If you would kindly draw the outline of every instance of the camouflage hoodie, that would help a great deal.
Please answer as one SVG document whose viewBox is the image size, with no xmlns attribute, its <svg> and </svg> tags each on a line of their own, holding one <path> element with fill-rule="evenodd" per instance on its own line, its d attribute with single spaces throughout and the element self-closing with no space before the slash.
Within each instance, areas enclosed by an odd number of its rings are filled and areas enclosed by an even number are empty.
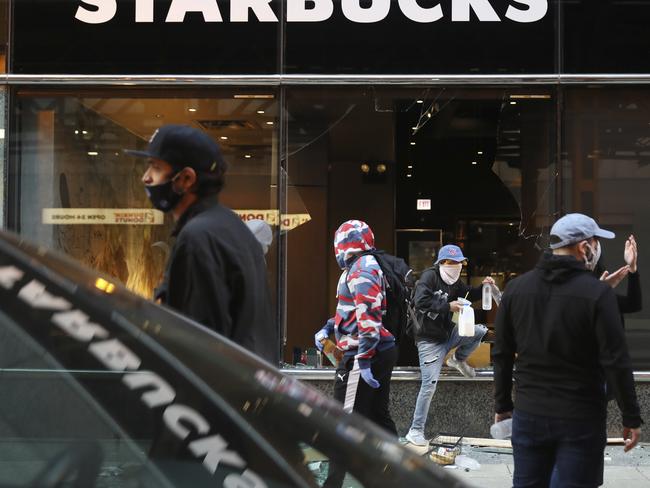
<svg viewBox="0 0 650 488">
<path fill-rule="evenodd" d="M 368 367 L 377 350 L 383 350 L 394 346 L 395 339 L 389 331 L 382 326 L 382 316 L 386 308 L 385 285 L 382 271 L 375 257 L 365 253 L 374 250 L 374 236 L 367 223 L 357 220 L 350 220 L 343 223 L 335 233 L 334 248 L 337 262 L 343 271 L 339 280 L 337 290 L 338 303 L 334 320 L 334 328 L 338 346 L 345 351 L 347 357 L 354 355 L 361 368 Z"/>
</svg>

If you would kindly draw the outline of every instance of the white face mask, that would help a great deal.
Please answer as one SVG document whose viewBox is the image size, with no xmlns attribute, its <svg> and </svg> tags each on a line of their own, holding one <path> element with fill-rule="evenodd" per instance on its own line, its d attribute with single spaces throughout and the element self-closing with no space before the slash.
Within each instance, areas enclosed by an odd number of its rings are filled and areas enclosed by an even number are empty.
<svg viewBox="0 0 650 488">
<path fill-rule="evenodd" d="M 456 264 L 452 265 L 448 264 L 439 265 L 440 275 L 444 282 L 449 285 L 453 285 L 460 277 L 461 272 L 462 268 L 462 264 Z"/>
<path fill-rule="evenodd" d="M 599 242 L 597 240 L 596 244 L 595 251 L 589 243 L 586 244 L 589 252 L 585 254 L 585 266 L 587 270 L 592 271 L 594 270 L 601 256 L 601 247 Z"/>
</svg>

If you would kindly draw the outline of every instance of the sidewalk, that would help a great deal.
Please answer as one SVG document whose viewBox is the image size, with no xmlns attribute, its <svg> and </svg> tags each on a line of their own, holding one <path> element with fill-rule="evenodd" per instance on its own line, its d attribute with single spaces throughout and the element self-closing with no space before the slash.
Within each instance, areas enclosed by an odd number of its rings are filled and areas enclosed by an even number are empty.
<svg viewBox="0 0 650 488">
<path fill-rule="evenodd" d="M 623 447 L 619 445 L 608 445 L 605 450 L 605 467 L 603 488 L 646 488 L 650 486 L 650 443 L 640 443 L 636 448 L 627 453 L 623 453 Z M 454 474 L 465 481 L 471 486 L 477 488 L 506 488 L 512 486 L 512 474 L 514 470 L 512 454 L 504 454 L 507 450 L 483 448 L 463 445 L 463 454 L 472 458 L 480 463 L 480 469 L 471 471 L 460 468 L 443 468 L 452 469 Z"/>
</svg>

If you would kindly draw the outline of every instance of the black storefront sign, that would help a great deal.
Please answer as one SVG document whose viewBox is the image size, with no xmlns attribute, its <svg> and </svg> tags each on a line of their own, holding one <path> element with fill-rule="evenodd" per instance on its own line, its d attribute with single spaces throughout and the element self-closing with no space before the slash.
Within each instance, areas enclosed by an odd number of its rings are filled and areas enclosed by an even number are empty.
<svg viewBox="0 0 650 488">
<path fill-rule="evenodd" d="M 14 8 L 13 73 L 83 74 L 264 74 L 293 73 L 318 74 L 450 74 L 549 73 L 555 68 L 555 9 L 553 1 L 543 0 L 16 0 Z"/>
</svg>

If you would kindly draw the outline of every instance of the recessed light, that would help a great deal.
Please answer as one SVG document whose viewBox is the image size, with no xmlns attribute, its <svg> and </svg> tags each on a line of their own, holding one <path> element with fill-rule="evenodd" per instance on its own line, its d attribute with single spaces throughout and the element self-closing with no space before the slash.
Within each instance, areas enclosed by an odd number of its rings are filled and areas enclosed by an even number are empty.
<svg viewBox="0 0 650 488">
<path fill-rule="evenodd" d="M 233 98 L 238 99 L 273 99 L 275 95 L 269 94 L 235 94 Z"/>
<path fill-rule="evenodd" d="M 411 169 L 414 167 L 412 165 L 408 165 L 407 168 L 407 169 Z"/>
<path fill-rule="evenodd" d="M 252 156 L 250 154 L 246 154 L 244 157 L 248 159 L 250 159 Z"/>
<path fill-rule="evenodd" d="M 90 156 L 97 156 L 98 154 L 98 152 L 94 151 L 90 151 L 86 153 Z"/>
<path fill-rule="evenodd" d="M 477 162 L 476 161 L 472 161 L 471 165 L 472 164 L 473 165 L 477 165 Z"/>
<path fill-rule="evenodd" d="M 75 130 L 74 132 L 75 134 L 79 134 L 79 130 Z"/>
<path fill-rule="evenodd" d="M 517 105 L 517 102 L 516 101 L 512 101 L 511 100 L 510 105 Z"/>
<path fill-rule="evenodd" d="M 198 110 L 195 108 L 189 108 L 188 111 L 191 112 L 195 112 Z"/>
<path fill-rule="evenodd" d="M 477 154 L 479 155 L 483 155 L 483 151 L 478 151 Z"/>
<path fill-rule="evenodd" d="M 272 125 L 275 123 L 272 121 L 267 121 L 266 124 L 268 125 Z"/>
<path fill-rule="evenodd" d="M 423 103 L 423 100 L 416 100 L 416 103 L 421 104 Z"/>
<path fill-rule="evenodd" d="M 410 146 L 411 144 L 412 146 L 417 144 L 414 142 L 410 142 Z"/>
<path fill-rule="evenodd" d="M 409 178 L 410 178 L 413 176 L 410 174 L 405 175 Z"/>
<path fill-rule="evenodd" d="M 220 139 L 223 140 L 228 140 L 228 137 L 226 136 L 220 136 Z"/>
<path fill-rule="evenodd" d="M 87 134 L 89 133 L 85 130 L 82 130 L 82 134 Z"/>
<path fill-rule="evenodd" d="M 263 110 L 257 110 L 257 114 L 263 114 L 266 112 Z"/>
</svg>

